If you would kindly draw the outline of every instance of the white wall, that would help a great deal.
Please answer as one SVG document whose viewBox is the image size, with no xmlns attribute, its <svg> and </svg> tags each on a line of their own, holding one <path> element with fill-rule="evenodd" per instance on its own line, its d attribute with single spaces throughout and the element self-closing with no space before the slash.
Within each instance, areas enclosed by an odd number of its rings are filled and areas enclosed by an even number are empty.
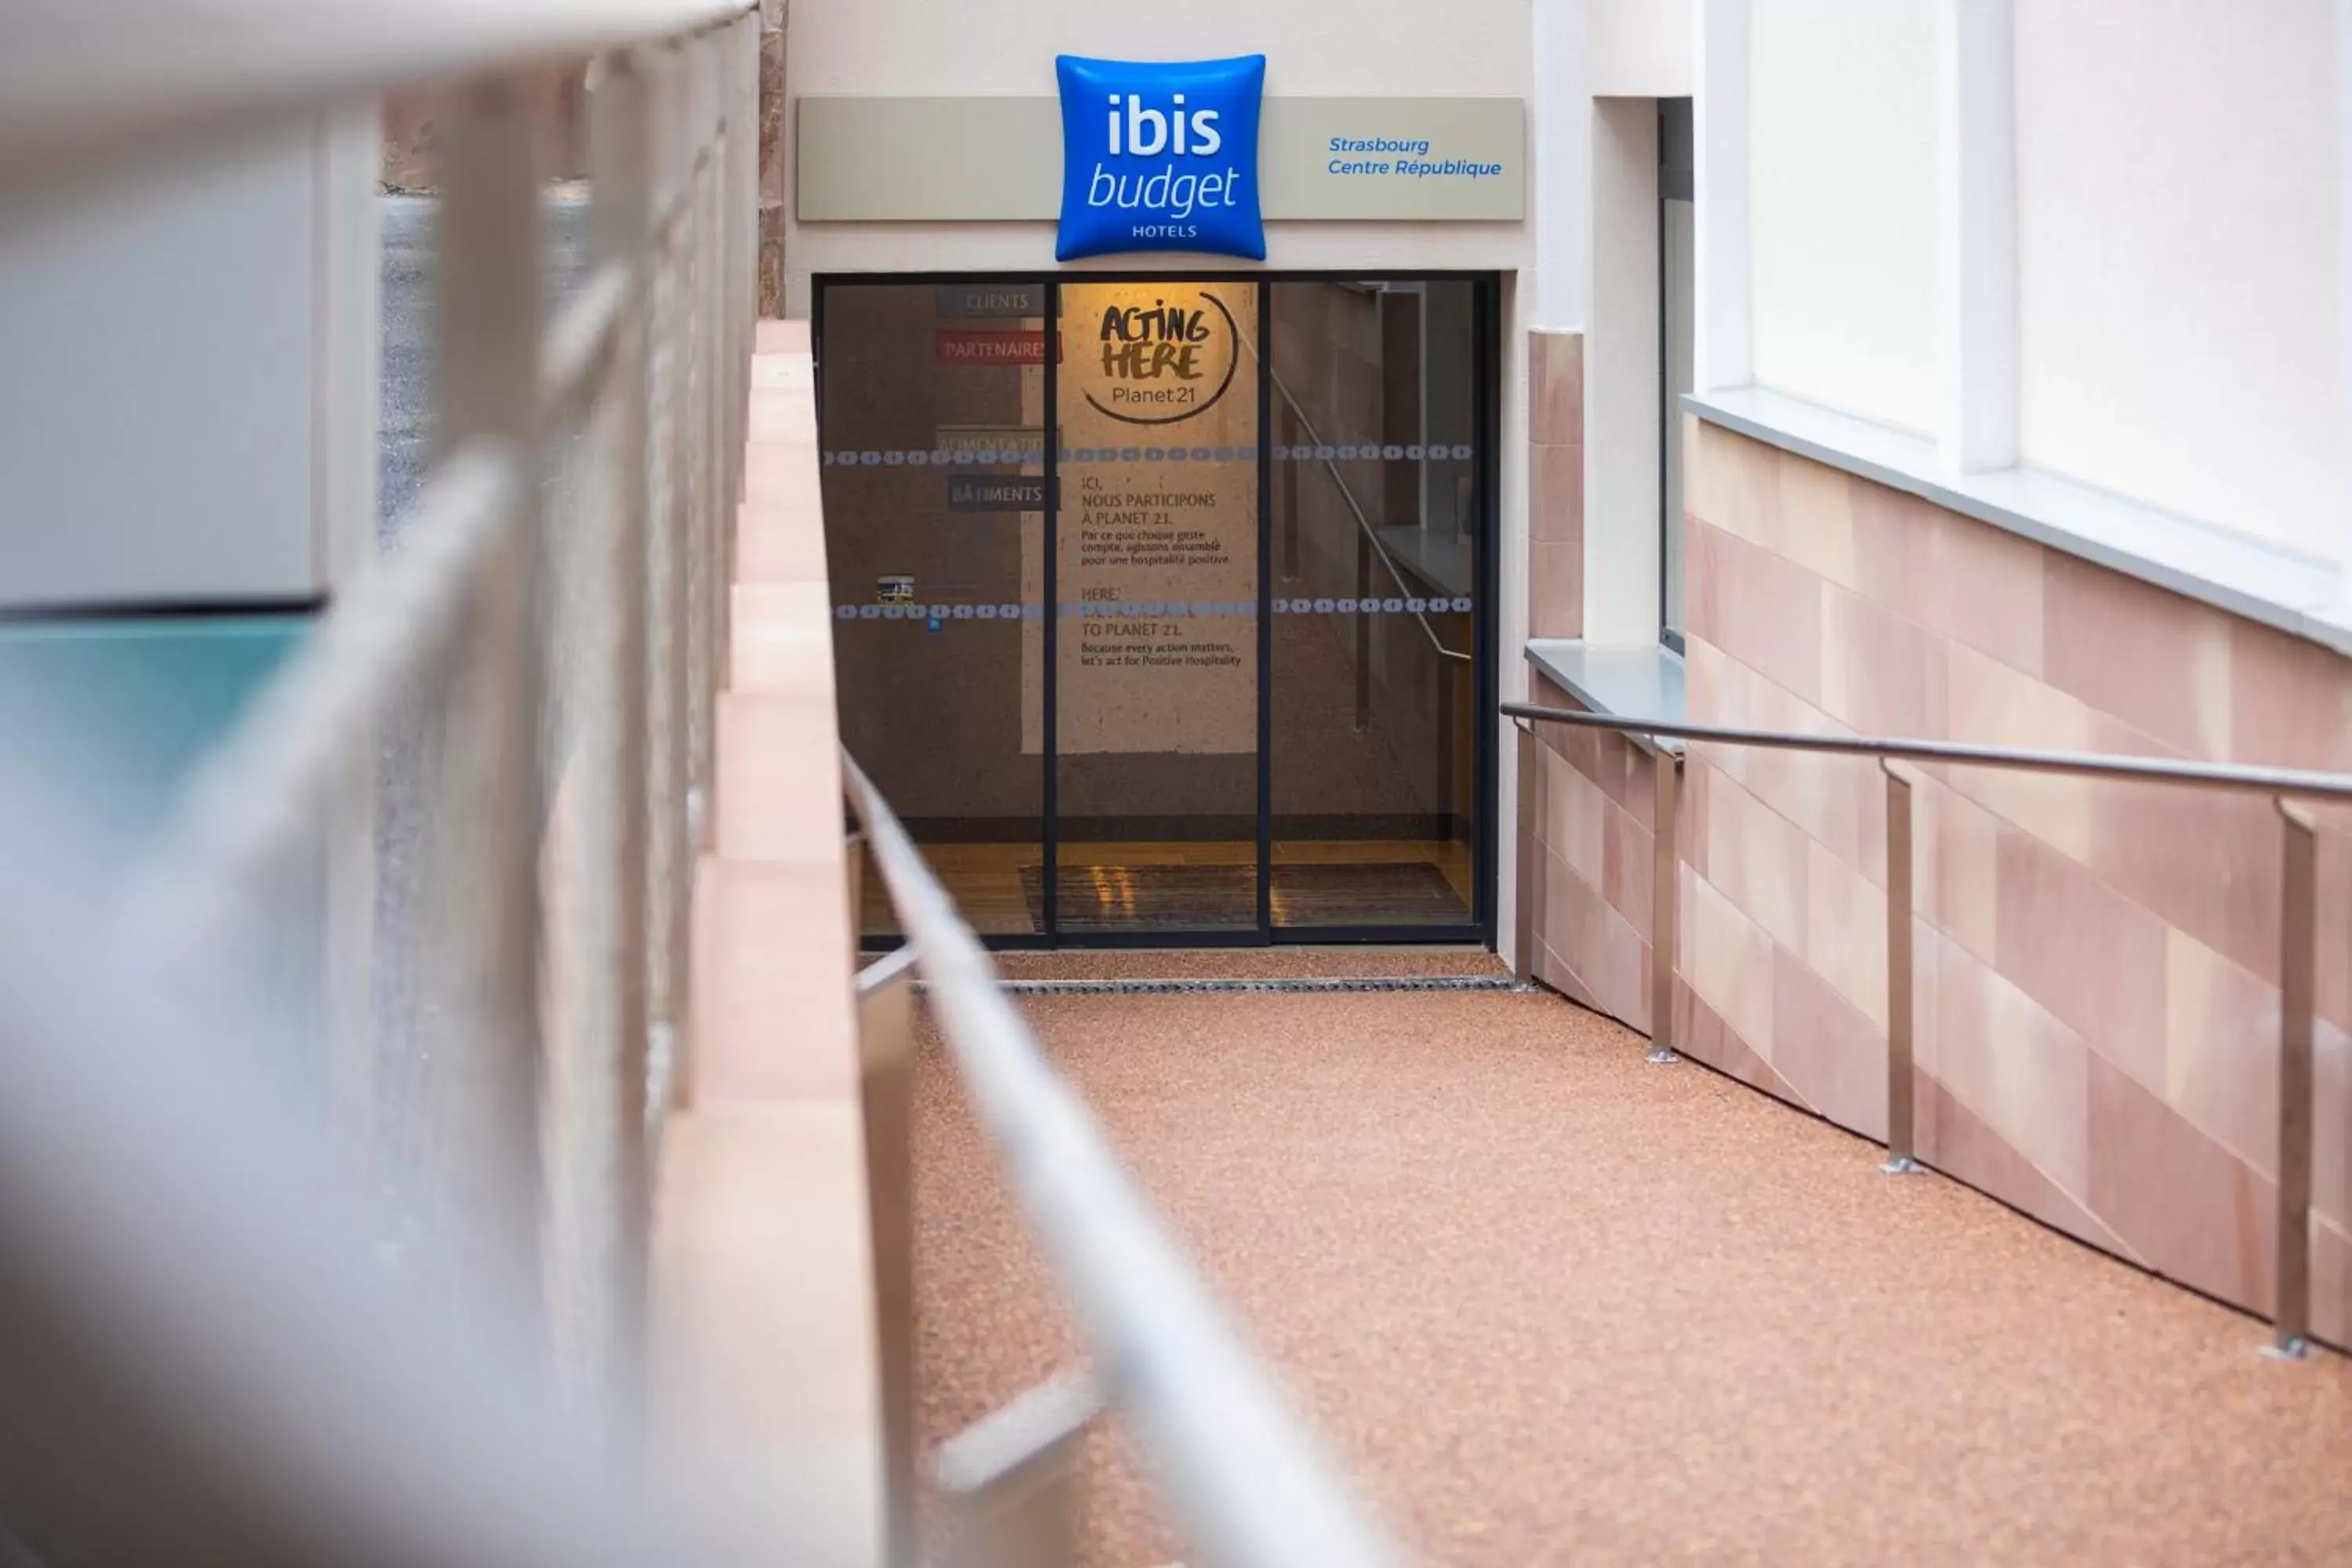
<svg viewBox="0 0 2352 1568">
<path fill-rule="evenodd" d="M 376 224 L 377 117 L 372 106 L 314 127 L 157 159 L 79 185 L 37 190 L 0 201 L 0 605 L 14 607 L 302 600 L 320 593 L 373 549 L 376 489 L 375 408 L 379 366 Z"/>
<path fill-rule="evenodd" d="M 2339 378 L 2336 38 L 2332 0 L 2264 0 L 2246 6 L 2196 0 L 2018 0 L 2015 15 L 2021 451 L 2026 462 L 2313 554 L 2340 558 L 2345 416 Z"/>
<path fill-rule="evenodd" d="M 236 148 L 203 164 L 175 162 L 72 191 L 16 198 L 0 215 L 0 358 L 9 387 L 0 394 L 0 602 L 16 605 L 302 597 L 319 588 L 321 574 L 314 540 L 310 345 L 314 309 L 311 145 L 299 134 Z"/>
<path fill-rule="evenodd" d="M 1439 8 L 1417 0 L 1202 0 L 1177 6 L 1121 0 L 1030 0 L 1015 7 L 985 0 L 796 0 L 788 12 L 787 82 L 792 96 L 1055 95 L 1056 51 L 1141 60 L 1265 53 L 1269 96 L 1532 96 L 1530 0 L 1465 0 Z M 787 228 L 788 314 L 805 314 L 812 271 L 1032 269 L 1053 267 L 1051 224 L 798 225 Z M 1269 268 L 1520 269 L 1532 259 L 1525 224 L 1267 224 Z M 1131 256 L 1095 263 L 1118 269 L 1155 263 Z M 1168 258 L 1171 266 L 1202 266 L 1195 257 Z"/>
<path fill-rule="evenodd" d="M 1581 331 L 1587 319 L 1589 288 L 1591 119 L 1588 108 L 1588 0 L 1532 0 L 1530 41 L 1532 100 L 1528 106 L 1530 142 L 1528 206 L 1535 230 L 1535 272 L 1530 291 L 1531 320 L 1537 326 L 1558 331 Z"/>
<path fill-rule="evenodd" d="M 845 95 L 987 96 L 1055 92 L 1054 54 L 1064 52 L 1125 59 L 1195 59 L 1261 52 L 1269 57 L 1268 93 L 1313 96 L 1518 93 L 1527 81 L 1529 0 L 1461 0 L 1439 8 L 1421 0 L 1192 0 L 1181 5 L 1125 0 L 793 0 L 787 13 L 793 91 Z"/>
<path fill-rule="evenodd" d="M 1654 647 L 1658 637 L 1660 390 L 1656 104 L 1651 98 L 1595 100 L 1592 146 L 1592 312 L 1585 344 L 1585 387 L 1583 626 L 1586 640 L 1604 646 Z"/>
<path fill-rule="evenodd" d="M 1684 97 L 1691 93 L 1694 0 L 1589 0 L 1587 28 L 1591 93 L 1596 97 Z"/>
<path fill-rule="evenodd" d="M 1751 115 L 1748 130 L 1753 371 L 1759 384 L 1879 422 L 1919 432 L 1931 429 L 1937 415 L 1935 23 L 1932 0 L 1754 0 L 1751 19 Z"/>
</svg>

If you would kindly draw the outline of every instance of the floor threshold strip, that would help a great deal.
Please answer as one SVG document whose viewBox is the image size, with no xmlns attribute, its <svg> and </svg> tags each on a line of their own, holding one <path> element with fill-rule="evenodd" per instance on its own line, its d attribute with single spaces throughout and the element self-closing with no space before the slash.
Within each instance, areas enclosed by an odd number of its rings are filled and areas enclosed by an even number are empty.
<svg viewBox="0 0 2352 1568">
<path fill-rule="evenodd" d="M 1388 976 L 1256 978 L 1108 979 L 1017 979 L 1000 982 L 1003 991 L 1017 994 L 1129 994 L 1247 993 L 1275 994 L 1426 992 L 1510 992 L 1519 988 L 1508 975 L 1408 975 Z"/>
</svg>

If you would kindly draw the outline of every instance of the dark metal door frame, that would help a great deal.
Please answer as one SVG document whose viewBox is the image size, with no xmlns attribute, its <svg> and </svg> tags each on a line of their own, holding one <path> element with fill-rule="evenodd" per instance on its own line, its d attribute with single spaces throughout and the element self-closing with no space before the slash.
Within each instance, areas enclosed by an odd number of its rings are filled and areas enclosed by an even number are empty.
<svg viewBox="0 0 2352 1568">
<path fill-rule="evenodd" d="M 1465 281 L 1472 285 L 1474 470 L 1474 715 L 1490 714 L 1498 700 L 1500 282 L 1498 273 L 1439 270 L 1355 271 L 1326 270 L 1304 272 L 1129 271 L 1036 272 L 941 272 L 818 274 L 812 280 L 811 334 L 821 447 L 824 414 L 823 344 L 825 294 L 829 288 L 995 284 L 1044 286 L 1048 351 L 1043 355 L 1044 589 L 1041 840 L 1043 933 L 987 935 L 988 945 L 1004 949 L 1221 947 L 1496 942 L 1496 726 L 1474 716 L 1472 799 L 1473 908 L 1468 922 L 1431 925 L 1276 927 L 1272 909 L 1273 568 L 1272 490 L 1272 289 L 1280 282 Z M 1254 929 L 1089 932 L 1082 942 L 1066 939 L 1059 922 L 1058 572 L 1060 512 L 1058 374 L 1063 282 L 1066 280 L 1106 283 L 1255 282 L 1258 326 L 1256 470 L 1257 534 L 1256 921 Z"/>
</svg>

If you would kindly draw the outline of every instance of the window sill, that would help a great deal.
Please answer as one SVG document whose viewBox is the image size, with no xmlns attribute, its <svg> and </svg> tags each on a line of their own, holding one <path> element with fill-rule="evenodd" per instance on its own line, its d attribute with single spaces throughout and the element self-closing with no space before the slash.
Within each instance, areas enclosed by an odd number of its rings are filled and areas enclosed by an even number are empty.
<svg viewBox="0 0 2352 1568">
<path fill-rule="evenodd" d="M 1684 660 L 1664 644 L 1642 647 L 1607 647 L 1590 645 L 1580 638 L 1544 638 L 1527 641 L 1524 652 L 1529 665 L 1589 710 L 1611 716 L 1679 723 L 1685 719 Z M 1682 741 L 1626 732 L 1627 740 L 1643 750 L 1679 755 L 1684 748 Z"/>
<path fill-rule="evenodd" d="M 1718 426 L 1905 492 L 2008 531 L 2251 620 L 2352 655 L 2352 611 L 2340 571 L 2329 563 L 2028 467 L 1957 475 L 1940 467 L 1933 441 L 1751 385 L 1684 396 L 1688 412 Z"/>
</svg>

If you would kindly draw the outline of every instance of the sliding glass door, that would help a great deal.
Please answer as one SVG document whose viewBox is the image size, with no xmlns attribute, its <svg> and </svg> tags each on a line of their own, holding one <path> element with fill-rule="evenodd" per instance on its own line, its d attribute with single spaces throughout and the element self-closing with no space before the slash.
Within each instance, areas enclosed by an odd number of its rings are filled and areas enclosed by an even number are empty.
<svg viewBox="0 0 2352 1568">
<path fill-rule="evenodd" d="M 1028 874 L 1045 853 L 1045 752 L 1034 717 L 1044 626 L 1045 287 L 1036 280 L 1019 284 L 898 284 L 824 289 L 816 318 L 824 346 L 820 458 L 835 625 L 835 662 L 842 739 L 915 836 L 975 929 L 989 936 L 1031 937 L 1040 929 Z M 896 935 L 878 884 L 862 899 L 867 937 Z"/>
<path fill-rule="evenodd" d="M 1270 700 L 1271 921 L 1280 931 L 1450 927 L 1471 924 L 1477 915 L 1478 683 L 1484 496 L 1478 387 L 1483 357 L 1472 281 L 1289 280 L 1270 285 L 1274 571 Z"/>
<path fill-rule="evenodd" d="M 817 320 L 824 493 L 844 743 L 867 766 L 979 930 L 1004 942 L 1096 944 L 1470 939 L 1488 934 L 1492 745 L 1491 559 L 1494 289 L 1486 279 L 1088 277 L 819 281 Z M 869 897 L 867 937 L 888 940 L 885 900 Z"/>
<path fill-rule="evenodd" d="M 1258 283 L 1066 280 L 1058 289 L 1068 353 L 1058 381 L 1057 655 L 1054 712 L 1059 933 L 1072 938 L 1160 933 L 1255 933 L 1260 928 L 1258 382 L 1256 357 Z"/>
</svg>

